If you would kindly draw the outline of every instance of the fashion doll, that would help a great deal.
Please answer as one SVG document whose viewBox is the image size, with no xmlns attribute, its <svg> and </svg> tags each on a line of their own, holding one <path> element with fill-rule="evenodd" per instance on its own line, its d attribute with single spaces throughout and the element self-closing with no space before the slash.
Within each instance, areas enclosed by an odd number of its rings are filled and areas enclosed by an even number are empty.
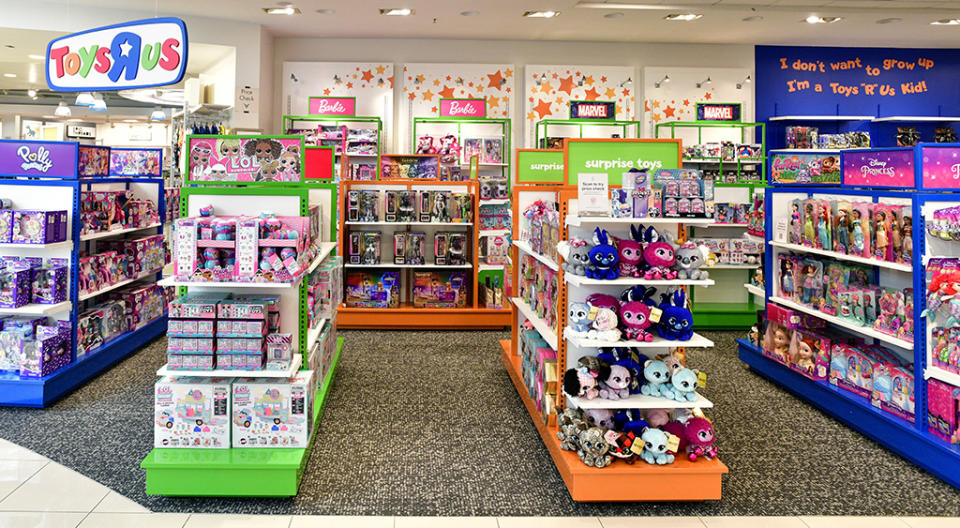
<svg viewBox="0 0 960 528">
<path fill-rule="evenodd" d="M 820 281 L 817 276 L 817 270 L 815 266 L 811 264 L 808 264 L 803 267 L 803 275 L 802 302 L 805 304 L 811 304 L 819 298 L 817 290 L 821 286 Z"/>
<path fill-rule="evenodd" d="M 864 248 L 864 236 L 861 212 L 855 208 L 852 213 L 853 215 L 853 223 L 851 228 L 850 245 L 853 254 L 859 256 L 863 254 Z"/>
<path fill-rule="evenodd" d="M 885 213 L 881 211 L 877 211 L 875 214 L 875 223 L 874 228 L 875 234 L 874 255 L 877 259 L 886 260 L 887 249 L 889 244 L 889 240 L 887 228 L 887 218 Z"/>
<path fill-rule="evenodd" d="M 801 243 L 800 237 L 801 229 L 801 221 L 799 207 L 799 203 L 796 201 L 791 204 L 791 212 L 790 235 L 790 243 L 797 244 Z"/>
<path fill-rule="evenodd" d="M 831 247 L 829 230 L 828 211 L 826 207 L 821 206 L 817 228 L 817 236 L 816 247 L 826 249 L 830 249 Z"/>
<path fill-rule="evenodd" d="M 901 259 L 903 244 L 900 220 L 896 208 L 891 208 L 890 213 L 890 222 L 891 244 L 893 254 L 893 258 L 889 260 L 897 261 Z"/>
<path fill-rule="evenodd" d="M 791 299 L 795 296 L 795 288 L 793 262 L 788 260 L 782 262 L 781 281 L 781 294 L 785 297 Z"/>
<path fill-rule="evenodd" d="M 838 252 L 846 254 L 847 252 L 847 248 L 850 238 L 850 221 L 847 210 L 840 208 L 837 214 L 838 214 L 834 245 L 834 250 Z"/>
<path fill-rule="evenodd" d="M 814 211 L 813 204 L 809 203 L 805 205 L 805 214 L 803 230 L 803 241 L 805 245 L 809 244 L 810 246 L 814 245 L 815 236 L 814 217 Z"/>
</svg>

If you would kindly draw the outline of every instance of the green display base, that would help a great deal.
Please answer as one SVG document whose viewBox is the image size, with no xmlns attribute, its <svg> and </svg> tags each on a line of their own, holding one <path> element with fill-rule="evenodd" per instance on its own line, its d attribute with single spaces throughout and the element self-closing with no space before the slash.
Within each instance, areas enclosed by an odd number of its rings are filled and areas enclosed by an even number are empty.
<svg viewBox="0 0 960 528">
<path fill-rule="evenodd" d="M 153 449 L 141 463 L 140 467 L 146 470 L 146 494 L 151 495 L 176 496 L 203 496 L 286 497 L 296 495 L 306 463 L 309 458 L 319 421 L 332 385 L 344 342 L 343 338 L 337 338 L 337 349 L 333 362 L 321 387 L 315 394 L 314 413 L 314 429 L 306 449 L 265 448 L 201 449 L 178 448 Z"/>
<path fill-rule="evenodd" d="M 751 303 L 694 302 L 691 310 L 695 321 L 696 328 L 711 330 L 732 330 L 741 329 L 746 330 L 757 324 L 757 310 L 762 309 L 762 305 Z"/>
</svg>

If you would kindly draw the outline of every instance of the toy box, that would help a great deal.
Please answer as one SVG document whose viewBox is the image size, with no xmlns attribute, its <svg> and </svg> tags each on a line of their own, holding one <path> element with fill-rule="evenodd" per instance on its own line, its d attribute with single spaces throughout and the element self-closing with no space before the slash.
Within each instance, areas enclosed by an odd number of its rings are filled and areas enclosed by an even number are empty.
<svg viewBox="0 0 960 528">
<path fill-rule="evenodd" d="M 714 181 L 705 180 L 700 170 L 690 169 L 658 169 L 653 176 L 652 189 L 654 202 L 653 206 L 661 217 L 682 218 L 713 218 L 715 210 L 714 201 Z"/>
<path fill-rule="evenodd" d="M 929 379 L 927 383 L 927 415 L 928 431 L 946 441 L 955 444 L 960 443 L 958 436 L 958 424 L 960 424 L 960 389 L 935 379 Z"/>
<path fill-rule="evenodd" d="M 876 356 L 867 348 L 843 344 L 835 344 L 831 352 L 830 383 L 849 391 L 870 398 L 873 390 L 873 370 L 877 360 Z"/>
<path fill-rule="evenodd" d="M 913 423 L 915 417 L 914 378 L 909 369 L 895 362 L 882 360 L 874 363 L 871 399 L 872 405 Z"/>
<path fill-rule="evenodd" d="M 7 243 L 11 242 L 12 237 L 13 221 L 14 211 L 9 209 L 0 209 L 0 243 Z"/>
<path fill-rule="evenodd" d="M 25 244 L 43 244 L 59 242 L 65 240 L 66 230 L 66 211 L 18 211 L 13 211 L 11 242 Z M 64 224 L 63 230 L 59 227 L 61 220 Z"/>
<path fill-rule="evenodd" d="M 37 326 L 34 338 L 22 338 L 19 373 L 23 377 L 41 377 L 46 376 L 67 365 L 71 362 L 70 343 L 70 327 L 46 326 Z"/>
<path fill-rule="evenodd" d="M 178 319 L 168 318 L 168 328 L 167 333 L 168 337 L 192 337 L 197 338 L 201 337 L 210 338 L 214 337 L 215 327 L 213 320 L 202 320 Z"/>
<path fill-rule="evenodd" d="M 467 273 L 457 271 L 445 272 L 424 272 L 418 271 L 414 272 L 412 293 L 414 308 L 465 307 L 469 293 Z"/>
<path fill-rule="evenodd" d="M 222 449 L 230 447 L 231 388 L 232 378 L 212 378 L 164 377 L 155 384 L 154 448 L 211 448 Z"/>
<path fill-rule="evenodd" d="M 129 330 L 138 330 L 150 322 L 162 316 L 165 302 L 163 288 L 154 284 L 149 285 L 125 287 L 110 294 L 109 299 L 122 301 L 125 306 L 124 316 Z"/>
<path fill-rule="evenodd" d="M 31 288 L 31 284 L 32 270 L 29 264 L 22 262 L 8 262 L 5 268 L 0 271 L 0 307 L 5 308 L 17 308 L 28 304 L 32 301 Z"/>
<path fill-rule="evenodd" d="M 270 303 L 261 300 L 233 298 L 222 300 L 217 304 L 217 318 L 227 319 L 265 320 L 270 309 Z"/>
<path fill-rule="evenodd" d="M 393 271 L 376 272 L 356 271 L 349 271 L 346 275 L 345 304 L 349 307 L 366 307 L 395 308 L 399 306 L 400 295 L 399 288 L 400 279 L 399 272 Z"/>
<path fill-rule="evenodd" d="M 232 398 L 232 447 L 238 447 L 305 448 L 308 443 L 313 424 L 313 400 L 312 395 L 315 385 L 313 378 L 313 371 L 302 371 L 294 378 L 282 380 L 274 380 L 247 378 L 238 379 L 233 383 Z"/>
<path fill-rule="evenodd" d="M 811 379 L 819 381 L 828 379 L 830 363 L 831 343 L 830 339 L 810 330 L 798 329 L 794 331 L 789 352 L 789 367 Z"/>
<path fill-rule="evenodd" d="M 265 370 L 283 370 L 288 369 L 293 359 L 292 338 L 292 334 L 288 333 L 283 334 L 277 333 L 266 335 L 266 357 Z"/>
<path fill-rule="evenodd" d="M 191 292 L 169 303 L 168 311 L 168 317 L 175 318 L 216 319 L 217 315 L 217 304 L 221 301 L 228 299 L 228 293 L 198 292 Z"/>
<path fill-rule="evenodd" d="M 67 268 L 66 259 L 53 259 L 45 266 L 33 269 L 32 294 L 32 302 L 42 304 L 54 304 L 62 302 L 66 300 L 67 292 Z"/>
</svg>

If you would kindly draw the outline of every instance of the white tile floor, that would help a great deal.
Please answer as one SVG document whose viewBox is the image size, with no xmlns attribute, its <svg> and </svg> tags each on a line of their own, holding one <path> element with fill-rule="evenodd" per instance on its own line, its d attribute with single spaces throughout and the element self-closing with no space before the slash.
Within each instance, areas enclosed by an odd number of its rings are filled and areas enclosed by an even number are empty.
<svg viewBox="0 0 960 528">
<path fill-rule="evenodd" d="M 0 528 L 442 528 L 452 526 L 459 528 L 637 528 L 839 528 L 960 528 L 960 518 L 874 517 L 665 517 L 590 517 L 568 518 L 544 517 L 463 517 L 459 518 L 286 516 L 222 515 L 153 513 L 102 485 L 29 450 L 0 439 Z"/>
</svg>

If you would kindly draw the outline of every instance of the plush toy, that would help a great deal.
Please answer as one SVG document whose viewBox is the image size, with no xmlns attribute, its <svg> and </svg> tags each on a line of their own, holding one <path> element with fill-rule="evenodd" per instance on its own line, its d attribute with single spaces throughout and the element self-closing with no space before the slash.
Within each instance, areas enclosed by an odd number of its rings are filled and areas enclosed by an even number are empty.
<svg viewBox="0 0 960 528">
<path fill-rule="evenodd" d="M 612 347 L 610 348 L 602 348 L 597 357 L 611 365 L 618 365 L 627 368 L 630 373 L 631 379 L 629 390 L 631 394 L 636 394 L 640 393 L 643 376 L 643 363 L 649 358 L 626 347 Z"/>
<path fill-rule="evenodd" d="M 650 464 L 664 465 L 674 462 L 674 456 L 668 453 L 668 440 L 666 435 L 663 431 L 653 428 L 646 428 L 641 435 L 641 439 L 644 445 L 641 454 L 641 458 L 646 462 Z"/>
<path fill-rule="evenodd" d="M 690 461 L 696 461 L 700 456 L 709 460 L 715 458 L 718 452 L 717 448 L 714 444 L 715 439 L 715 435 L 713 427 L 710 421 L 704 418 L 695 417 L 688 420 L 684 429 L 684 437 L 687 443 L 686 450 Z"/>
<path fill-rule="evenodd" d="M 670 354 L 660 358 L 667 366 L 671 374 L 671 375 L 679 369 L 684 367 L 683 363 L 675 354 Z"/>
<path fill-rule="evenodd" d="M 660 336 L 668 340 L 688 341 L 693 337 L 693 322 L 692 313 L 687 309 L 685 293 L 679 289 L 670 294 L 663 294 L 659 308 L 662 312 L 657 329 Z"/>
<path fill-rule="evenodd" d="M 607 232 L 599 227 L 595 228 L 594 239 L 595 246 L 590 249 L 589 254 L 590 264 L 586 271 L 586 277 L 601 280 L 612 280 L 618 278 L 618 270 L 617 265 L 619 261 L 619 254 L 615 246 L 610 243 L 610 238 Z"/>
<path fill-rule="evenodd" d="M 649 423 L 642 418 L 642 411 L 638 409 L 622 409 L 615 412 L 614 417 L 615 429 L 625 432 L 632 432 L 638 437 L 644 428 L 649 427 Z"/>
<path fill-rule="evenodd" d="M 587 334 L 587 338 L 605 341 L 619 341 L 621 337 L 621 333 L 618 327 L 618 315 L 612 310 L 604 308 L 599 308 L 596 311 L 592 324 L 592 328 Z"/>
<path fill-rule="evenodd" d="M 646 411 L 645 416 L 646 421 L 653 427 L 667 430 L 663 426 L 667 424 L 670 420 L 669 413 L 666 409 L 651 409 Z"/>
<path fill-rule="evenodd" d="M 692 401 L 696 400 L 697 374 L 689 368 L 679 368 L 672 374 L 670 383 L 661 388 L 661 396 L 682 402 L 685 401 Z"/>
<path fill-rule="evenodd" d="M 639 238 L 639 234 L 634 226 L 631 225 L 631 232 L 634 239 L 623 239 L 615 238 L 616 246 L 619 252 L 619 275 L 622 277 L 632 277 L 637 278 L 641 276 L 640 270 L 643 263 L 643 247 Z"/>
<path fill-rule="evenodd" d="M 636 435 L 631 432 L 622 433 L 612 430 L 607 430 L 604 435 L 605 440 L 609 446 L 609 454 L 614 457 L 622 460 L 627 464 L 633 464 L 636 458 L 636 454 L 632 451 L 632 447 L 636 439 Z"/>
<path fill-rule="evenodd" d="M 592 321 L 589 317 L 590 307 L 585 303 L 571 303 L 568 315 L 568 324 L 567 329 L 577 333 L 585 333 L 590 330 Z"/>
<path fill-rule="evenodd" d="M 652 342 L 654 338 L 653 334 L 647 331 L 651 325 L 659 316 L 659 309 L 655 309 L 657 312 L 655 317 L 650 307 L 641 302 L 635 301 L 630 302 L 622 302 L 620 309 L 620 319 L 624 334 L 628 340 L 648 342 Z"/>
<path fill-rule="evenodd" d="M 601 371 L 599 382 L 600 389 L 599 394 L 601 398 L 612 400 L 617 400 L 629 397 L 630 393 L 629 388 L 632 382 L 632 377 L 630 371 L 625 367 L 618 365 L 610 365 Z"/>
<path fill-rule="evenodd" d="M 590 259 L 589 254 L 593 246 L 583 239 L 577 238 L 558 244 L 558 251 L 563 257 L 565 261 L 561 266 L 564 272 L 574 275 L 583 276 L 587 275 L 587 268 L 590 263 Z"/>
<path fill-rule="evenodd" d="M 678 279 L 705 280 L 709 278 L 708 272 L 699 269 L 705 264 L 708 250 L 705 246 L 697 246 L 690 241 L 679 246 L 675 251 L 675 256 L 676 266 L 678 270 L 677 275 Z"/>
<path fill-rule="evenodd" d="M 557 437 L 561 442 L 561 448 L 565 450 L 574 451 L 578 451 L 579 447 L 578 437 L 580 432 L 588 427 L 584 420 L 583 412 L 579 409 L 573 408 L 562 409 L 557 406 L 557 417 L 558 428 Z"/>
<path fill-rule="evenodd" d="M 438 152 L 434 146 L 434 138 L 429 135 L 424 135 L 417 139 L 417 143 L 416 154 L 435 154 Z"/>
<path fill-rule="evenodd" d="M 606 430 L 615 429 L 614 414 L 611 409 L 588 409 L 583 412 L 583 419 L 589 427 L 598 427 Z"/>
<path fill-rule="evenodd" d="M 564 391 L 567 395 L 589 400 L 599 397 L 598 382 L 598 378 L 607 365 L 598 358 L 594 356 L 584 356 L 578 360 L 578 367 L 567 370 L 564 375 L 563 386 Z"/>
<path fill-rule="evenodd" d="M 644 368 L 643 372 L 646 383 L 642 386 L 641 393 L 650 396 L 660 396 L 662 388 L 669 382 L 670 376 L 670 372 L 666 365 L 663 361 L 655 360 L 647 360 L 644 364 Z"/>
<path fill-rule="evenodd" d="M 643 239 L 645 243 L 643 255 L 646 267 L 644 278 L 648 280 L 671 280 L 677 278 L 677 272 L 671 269 L 675 263 L 675 255 L 673 246 L 665 240 L 669 239 L 669 233 L 660 234 L 654 227 L 649 227 L 644 230 L 642 224 L 640 228 L 643 232 Z"/>
<path fill-rule="evenodd" d="M 603 308 L 613 311 L 615 313 L 619 316 L 620 303 L 616 298 L 610 295 L 599 293 L 595 293 L 590 295 L 586 298 L 586 302 L 590 307 Z"/>
<path fill-rule="evenodd" d="M 605 430 L 595 427 L 580 431 L 578 440 L 579 446 L 577 453 L 580 460 L 589 466 L 600 468 L 606 467 L 612 463 L 612 457 L 607 454 L 609 447 L 604 437 Z"/>
<path fill-rule="evenodd" d="M 658 304 L 654 298 L 657 291 L 656 287 L 650 286 L 636 285 L 627 288 L 620 293 L 620 300 L 626 302 L 634 301 L 641 302 L 655 308 Z"/>
<path fill-rule="evenodd" d="M 439 162 L 446 164 L 456 163 L 459 160 L 461 148 L 457 137 L 451 134 L 448 134 L 440 139 L 440 147 L 438 152 L 440 156 Z"/>
</svg>

